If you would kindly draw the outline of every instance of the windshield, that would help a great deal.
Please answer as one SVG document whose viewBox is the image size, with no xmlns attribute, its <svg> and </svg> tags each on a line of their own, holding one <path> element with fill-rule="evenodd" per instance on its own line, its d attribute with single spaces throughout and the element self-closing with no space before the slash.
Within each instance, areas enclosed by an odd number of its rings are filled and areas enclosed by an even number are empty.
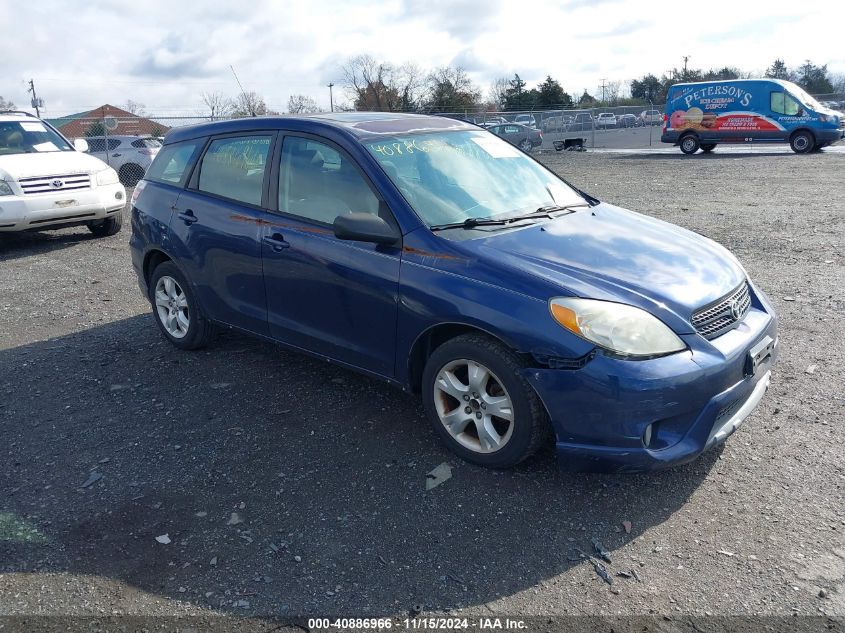
<svg viewBox="0 0 845 633">
<path fill-rule="evenodd" d="M 788 91 L 800 102 L 805 106 L 815 111 L 827 109 L 823 106 L 810 95 L 804 91 L 801 87 L 788 81 L 789 84 Z"/>
<path fill-rule="evenodd" d="M 30 121 L 0 121 L 0 155 L 46 152 L 67 151 L 73 151 L 74 148 L 69 145 L 66 140 L 40 121 L 34 119 Z"/>
<path fill-rule="evenodd" d="M 554 174 L 505 141 L 485 131 L 475 130 L 431 133 L 389 137 L 365 141 L 365 145 L 422 220 L 430 226 L 463 222 L 469 219 L 502 218 L 536 210 L 540 207 L 586 205 L 586 200 Z"/>
</svg>

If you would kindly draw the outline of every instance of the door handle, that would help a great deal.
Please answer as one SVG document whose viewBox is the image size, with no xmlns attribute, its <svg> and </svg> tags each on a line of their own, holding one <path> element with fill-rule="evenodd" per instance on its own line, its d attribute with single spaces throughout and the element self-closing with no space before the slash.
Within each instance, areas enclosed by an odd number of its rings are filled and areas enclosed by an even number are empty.
<svg viewBox="0 0 845 633">
<path fill-rule="evenodd" d="M 112 154 L 112 157 L 119 157 L 122 155 L 119 153 L 116 153 Z"/>
<path fill-rule="evenodd" d="M 191 209 L 188 209 L 184 212 L 177 213 L 177 217 L 183 221 L 186 225 L 190 225 L 198 221 L 198 218 L 196 217 Z"/>
<path fill-rule="evenodd" d="M 263 241 L 271 247 L 274 252 L 280 252 L 285 249 L 290 247 L 290 245 L 284 238 L 281 233 L 274 233 L 271 235 L 264 236 Z"/>
</svg>

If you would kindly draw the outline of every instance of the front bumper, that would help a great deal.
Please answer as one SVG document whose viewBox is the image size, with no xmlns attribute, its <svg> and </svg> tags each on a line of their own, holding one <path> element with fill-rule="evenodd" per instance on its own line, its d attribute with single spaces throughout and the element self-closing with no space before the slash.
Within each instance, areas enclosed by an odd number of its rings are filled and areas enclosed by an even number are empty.
<svg viewBox="0 0 845 633">
<path fill-rule="evenodd" d="M 25 194 L 0 197 L 0 231 L 11 232 L 43 229 L 105 219 L 122 209 L 126 202 L 125 188 L 119 184 L 96 186 L 90 189 L 51 193 Z"/>
<path fill-rule="evenodd" d="M 656 359 L 640 361 L 621 360 L 598 354 L 579 369 L 527 369 L 525 375 L 545 404 L 555 431 L 557 452 L 563 468 L 584 471 L 627 472 L 655 470 L 688 462 L 727 438 L 745 419 L 760 401 L 770 382 L 771 368 L 777 357 L 777 320 L 767 303 L 762 302 L 758 296 L 752 309 L 739 327 L 710 342 L 696 334 L 683 336 L 691 349 Z M 767 354 L 755 367 L 749 363 L 749 355 L 767 336 L 771 341 Z"/>
</svg>

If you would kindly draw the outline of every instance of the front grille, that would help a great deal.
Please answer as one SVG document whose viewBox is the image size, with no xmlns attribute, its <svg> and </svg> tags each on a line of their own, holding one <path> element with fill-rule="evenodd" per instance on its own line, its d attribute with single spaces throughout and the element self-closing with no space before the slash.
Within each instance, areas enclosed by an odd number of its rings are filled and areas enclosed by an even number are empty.
<svg viewBox="0 0 845 633">
<path fill-rule="evenodd" d="M 65 175 L 59 175 L 43 177 L 21 178 L 18 181 L 24 194 L 52 193 L 56 192 L 89 189 L 91 185 L 91 180 L 89 175 L 85 174 L 67 174 Z"/>
<path fill-rule="evenodd" d="M 738 288 L 725 297 L 699 310 L 693 314 L 691 321 L 697 332 L 709 339 L 715 338 L 732 327 L 746 316 L 751 306 L 751 300 L 747 281 L 743 282 Z"/>
</svg>

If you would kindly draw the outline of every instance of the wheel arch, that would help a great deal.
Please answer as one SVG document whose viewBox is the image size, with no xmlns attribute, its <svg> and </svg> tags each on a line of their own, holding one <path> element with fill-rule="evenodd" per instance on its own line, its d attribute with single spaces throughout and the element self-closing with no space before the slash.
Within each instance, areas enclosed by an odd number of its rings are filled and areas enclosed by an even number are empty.
<svg viewBox="0 0 845 633">
<path fill-rule="evenodd" d="M 478 325 L 464 322 L 447 322 L 433 325 L 421 332 L 411 346 L 407 361 L 407 375 L 406 382 L 411 392 L 418 394 L 421 390 L 422 376 L 425 365 L 428 359 L 437 348 L 448 341 L 465 334 L 480 334 L 497 341 L 509 349 L 520 355 L 525 354 L 505 338 L 494 332 Z"/>
<path fill-rule="evenodd" d="M 788 137 L 790 141 L 800 132 L 805 132 L 809 134 L 812 138 L 815 143 L 816 139 L 816 135 L 812 128 L 805 126 L 801 126 L 791 131 Z"/>
</svg>

